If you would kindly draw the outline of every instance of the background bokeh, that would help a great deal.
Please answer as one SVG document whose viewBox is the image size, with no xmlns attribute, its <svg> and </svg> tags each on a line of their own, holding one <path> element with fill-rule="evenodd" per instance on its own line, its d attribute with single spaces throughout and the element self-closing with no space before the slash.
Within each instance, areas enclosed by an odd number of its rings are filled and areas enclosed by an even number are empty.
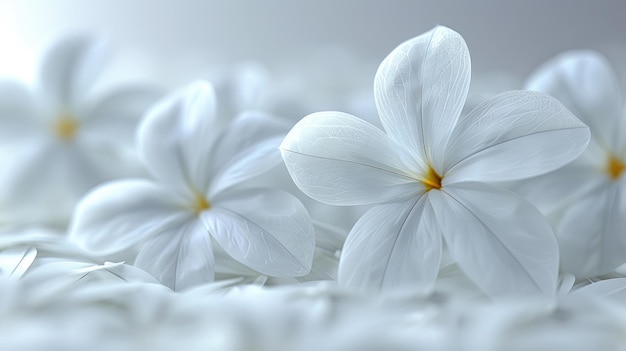
<svg viewBox="0 0 626 351">
<path fill-rule="evenodd" d="M 618 0 L 593 1 L 575 0 L 536 0 L 514 1 L 484 0 L 469 1 L 345 0 L 290 1 L 286 0 L 238 0 L 220 1 L 184 0 L 170 1 L 148 0 L 96 0 L 90 1 L 68 0 L 24 0 L 16 1 L 0 0 L 0 74 L 31 78 L 38 59 L 37 55 L 58 37 L 71 32 L 94 32 L 108 36 L 117 54 L 110 68 L 112 78 L 121 73 L 130 79 L 139 76 L 179 85 L 197 77 L 198 72 L 213 64 L 254 58 L 270 65 L 305 56 L 316 48 L 331 46 L 348 49 L 370 64 L 372 77 L 377 64 L 396 45 L 439 24 L 448 26 L 463 34 L 470 48 L 475 76 L 479 73 L 504 72 L 523 78 L 543 61 L 561 51 L 576 48 L 594 48 L 606 53 L 622 77 L 625 65 L 626 2 Z M 129 66 L 130 61 L 138 63 L 131 72 L 120 72 L 116 62 Z"/>
</svg>

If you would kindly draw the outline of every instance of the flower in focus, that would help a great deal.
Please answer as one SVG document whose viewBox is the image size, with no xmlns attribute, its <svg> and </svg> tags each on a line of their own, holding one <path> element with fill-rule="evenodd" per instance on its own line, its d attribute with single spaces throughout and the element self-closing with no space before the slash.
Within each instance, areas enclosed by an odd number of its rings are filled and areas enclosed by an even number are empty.
<svg viewBox="0 0 626 351">
<path fill-rule="evenodd" d="M 144 111 L 157 97 L 157 91 L 142 87 L 132 87 L 120 88 L 96 99 L 92 95 L 92 89 L 102 68 L 105 56 L 105 47 L 102 42 L 85 37 L 70 37 L 54 45 L 43 58 L 39 78 L 39 90 L 30 91 L 22 85 L 6 80 L 0 82 L 0 153 L 4 163 L 0 175 L 0 201 L 6 221 L 22 223 L 43 223 L 63 226 L 67 223 L 74 205 L 85 192 L 97 184 L 117 177 L 133 175 L 142 171 L 136 160 L 132 146 L 132 136 L 137 122 Z"/>
<path fill-rule="evenodd" d="M 140 157 L 155 180 L 130 179 L 106 184 L 86 196 L 77 207 L 70 229 L 70 237 L 95 253 L 114 254 L 138 245 L 139 251 L 134 264 L 152 274 L 164 284 L 177 290 L 214 280 L 214 262 L 213 241 L 232 258 L 263 274 L 271 276 L 298 276 L 307 274 L 311 267 L 315 242 L 312 224 L 305 208 L 295 197 L 284 191 L 272 188 L 242 188 L 242 184 L 279 164 L 281 160 L 277 148 L 284 135 L 283 122 L 259 113 L 243 114 L 224 127 L 216 122 L 216 103 L 213 89 L 208 83 L 198 82 L 174 94 L 155 106 L 145 117 L 137 132 L 137 139 Z"/>
<path fill-rule="evenodd" d="M 580 278 L 601 275 L 612 271 L 626 262 L 626 177 L 624 173 L 626 166 L 626 119 L 622 110 L 623 106 L 616 75 L 605 58 L 598 53 L 590 51 L 570 51 L 562 54 L 545 63 L 528 79 L 527 88 L 549 94 L 560 100 L 565 106 L 591 128 L 591 142 L 585 153 L 574 162 L 552 173 L 534 179 L 520 187 L 520 192 L 524 194 L 540 209 L 554 221 L 561 252 L 561 269 Z"/>
<path fill-rule="evenodd" d="M 375 99 L 384 131 L 354 116 L 338 112 L 320 112 L 305 117 L 287 135 L 280 148 L 290 174 L 300 189 L 316 200 L 335 205 L 376 204 L 352 228 L 343 249 L 338 274 L 339 282 L 348 286 L 389 290 L 407 288 L 429 292 L 433 287 L 440 265 L 444 241 L 450 254 L 468 277 L 489 295 L 536 293 L 552 295 L 556 292 L 558 265 L 558 246 L 550 226 L 538 210 L 520 196 L 489 183 L 527 178 L 554 170 L 571 161 L 583 151 L 589 141 L 589 129 L 554 98 L 535 92 L 515 91 L 503 93 L 487 100 L 466 115 L 461 114 L 470 83 L 470 57 L 465 42 L 459 34 L 445 27 L 438 27 L 400 45 L 381 64 L 375 78 Z"/>
</svg>

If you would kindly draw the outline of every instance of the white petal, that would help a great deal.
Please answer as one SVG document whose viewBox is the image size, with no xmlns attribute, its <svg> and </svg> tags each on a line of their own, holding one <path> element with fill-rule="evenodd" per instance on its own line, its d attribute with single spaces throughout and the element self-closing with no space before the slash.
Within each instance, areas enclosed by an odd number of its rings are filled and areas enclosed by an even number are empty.
<svg viewBox="0 0 626 351">
<path fill-rule="evenodd" d="M 0 138 L 3 144 L 10 142 L 31 141 L 30 138 L 34 138 L 41 137 L 45 131 L 41 127 L 41 117 L 36 107 L 38 102 L 27 89 L 19 83 L 3 79 L 0 83 Z"/>
<path fill-rule="evenodd" d="M 200 220 L 193 218 L 176 227 L 171 227 L 167 230 L 148 240 L 142 247 L 135 261 L 135 265 L 145 270 L 153 275 L 163 284 L 177 291 L 213 281 L 214 269 L 214 260 L 210 237 Z"/>
<path fill-rule="evenodd" d="M 70 148 L 67 148 L 68 160 L 72 166 L 68 167 L 73 171 L 68 171 L 67 178 L 84 178 L 88 186 L 81 193 L 102 182 L 119 178 L 138 177 L 144 177 L 149 176 L 133 149 L 127 147 L 122 140 L 117 144 L 111 144 L 107 141 L 81 138 L 81 140 L 77 140 L 75 145 Z"/>
<path fill-rule="evenodd" d="M 10 206 L 2 211 L 10 218 L 19 222 L 34 223 L 40 222 L 65 226 L 78 200 L 89 190 L 100 183 L 121 176 L 135 175 L 142 169 L 128 160 L 123 154 L 107 148 L 94 150 L 91 146 L 60 143 L 49 140 L 44 140 L 13 150 L 11 157 L 4 161 L 5 171 L 1 174 L 0 201 Z"/>
<path fill-rule="evenodd" d="M 336 205 L 352 205 L 385 202 L 419 196 L 425 189 L 404 170 L 408 167 L 403 164 L 388 137 L 379 129 L 356 117 L 341 112 L 321 112 L 306 116 L 293 127 L 280 146 L 283 158 L 291 176 L 298 187 L 307 195 L 321 202 Z"/>
<path fill-rule="evenodd" d="M 622 178 L 622 182 L 609 182 L 574 203 L 563 216 L 557 228 L 557 234 L 561 251 L 561 258 L 562 270 L 573 274 L 579 277 L 594 276 L 608 273 L 626 262 L 626 223 L 624 219 L 626 215 L 626 180 Z"/>
<path fill-rule="evenodd" d="M 156 184 L 145 180 L 125 180 L 106 184 L 97 188 L 87 195 L 77 206 L 69 230 L 69 235 L 71 240 L 96 253 L 105 255 L 115 253 L 135 245 L 162 232 L 171 232 L 184 223 L 192 216 L 192 212 L 184 208 L 182 201 Z"/>
<path fill-rule="evenodd" d="M 413 153 L 416 159 L 428 158 L 433 164 L 434 168 L 442 174 L 443 153 L 455 124 L 465 102 L 470 84 L 470 55 L 464 40 L 459 34 L 446 27 L 439 26 L 426 33 L 405 42 L 392 51 L 381 64 L 376 74 L 374 91 L 378 110 L 383 126 L 391 138 L 397 141 L 400 145 Z"/>
<path fill-rule="evenodd" d="M 215 199 L 213 208 L 201 214 L 207 229 L 219 244 L 231 257 L 264 274 L 272 276 L 301 276 L 310 272 L 315 246 L 315 238 L 312 224 L 304 206 L 292 195 L 277 189 L 251 189 L 240 192 L 222 193 L 222 199 Z"/>
<path fill-rule="evenodd" d="M 282 163 L 279 146 L 290 127 L 286 121 L 260 112 L 246 112 L 237 117 L 227 128 L 216 143 L 211 158 L 211 168 L 214 172 L 211 188 L 211 194 L 215 194 L 233 185 L 252 179 Z"/>
<path fill-rule="evenodd" d="M 512 91 L 500 94 L 484 102 L 467 115 L 461 117 L 455 129 L 446 153 L 444 184 L 467 180 L 492 181 L 501 181 L 521 179 L 549 172 L 569 163 L 584 151 L 590 139 L 589 129 L 556 100 L 544 94 L 530 91 Z"/>
<path fill-rule="evenodd" d="M 141 118 L 150 106 L 155 103 L 161 94 L 155 89 L 150 89 L 145 87 L 133 86 L 126 87 L 117 89 L 113 92 L 100 99 L 86 111 L 80 123 L 80 135 L 84 140 L 94 144 L 104 144 L 110 147 L 130 146 L 134 147 L 136 126 Z"/>
<path fill-rule="evenodd" d="M 547 215 L 571 205 L 574 201 L 595 191 L 606 182 L 606 176 L 596 169 L 587 165 L 577 164 L 572 163 L 567 165 L 562 168 L 544 175 L 524 180 L 514 186 L 513 190 L 518 193 L 521 194 L 543 213 Z"/>
<path fill-rule="evenodd" d="M 559 296 L 563 296 L 567 294 L 571 291 L 575 284 L 576 283 L 576 279 L 574 275 L 567 273 L 561 273 L 559 278 L 558 287 L 558 294 Z"/>
<path fill-rule="evenodd" d="M 615 150 L 617 151 L 622 150 L 621 155 L 619 152 L 615 154 L 622 159 L 626 159 L 626 103 L 624 106 L 618 126 L 615 129 L 618 136 L 616 143 Z"/>
<path fill-rule="evenodd" d="M 59 284 L 67 284 L 72 287 L 78 284 L 84 284 L 95 280 L 101 287 L 103 282 L 109 281 L 116 282 L 123 281 L 127 283 L 144 283 L 157 284 L 158 282 L 155 278 L 139 268 L 125 264 L 122 262 L 104 262 L 104 264 L 95 264 L 91 262 L 77 261 L 59 261 L 48 263 L 35 267 L 26 277 L 30 279 L 49 282 L 51 277 L 55 277 Z"/>
<path fill-rule="evenodd" d="M 56 43 L 47 53 L 43 60 L 40 74 L 41 84 L 44 90 L 52 100 L 56 108 L 67 108 L 76 106 L 78 101 L 82 101 L 88 90 L 101 71 L 106 57 L 106 46 L 104 42 L 89 37 L 73 36 Z"/>
<path fill-rule="evenodd" d="M 81 195 L 101 179 L 101 175 L 93 173 L 92 168 L 86 166 L 82 161 L 75 158 L 76 150 L 60 144 L 44 140 L 16 150 L 10 159 L 6 160 L 6 167 L 1 174 L 3 187 L 0 187 L 0 202 L 11 205 L 2 211 L 11 219 L 23 223 L 43 223 L 59 225 L 66 225 L 72 210 Z"/>
<path fill-rule="evenodd" d="M 526 84 L 526 88 L 546 93 L 561 101 L 570 111 L 590 127 L 595 137 L 601 139 L 603 145 L 614 152 L 622 151 L 623 140 L 624 136 L 617 133 L 617 127 L 621 118 L 621 95 L 616 76 L 609 62 L 599 53 L 587 50 L 578 50 L 563 53 L 545 63 L 531 75 Z"/>
<path fill-rule="evenodd" d="M 269 73 L 266 68 L 255 62 L 244 62 L 235 65 L 232 69 L 226 72 L 220 68 L 220 72 L 216 72 L 218 76 L 210 79 L 215 85 L 217 96 L 220 103 L 218 109 L 218 114 L 221 121 L 229 121 L 236 117 L 241 111 L 256 110 L 260 108 L 264 97 L 268 94 L 267 90 L 269 86 L 270 80 Z"/>
<path fill-rule="evenodd" d="M 210 187 L 208 197 L 212 197 L 222 191 L 232 186 L 243 183 L 248 180 L 251 180 L 277 166 L 282 163 L 281 155 L 279 150 L 279 146 L 283 140 L 283 136 L 278 136 L 259 142 L 248 149 L 234 156 L 228 164 L 224 165 L 220 172 L 216 174 Z"/>
<path fill-rule="evenodd" d="M 204 185 L 210 177 L 209 160 L 210 151 L 221 127 L 215 123 L 215 112 L 216 104 L 213 89 L 208 83 L 199 81 L 169 96 L 149 111 L 137 129 L 137 138 L 139 153 L 150 173 L 164 184 L 167 184 L 182 193 L 188 193 L 192 189 L 203 194 L 207 190 Z"/>
<path fill-rule="evenodd" d="M 582 295 L 597 298 L 603 298 L 601 299 L 612 298 L 623 302 L 626 298 L 626 278 L 615 278 L 611 279 L 608 279 L 592 283 L 574 291 L 572 294 L 577 295 Z"/>
<path fill-rule="evenodd" d="M 255 147 L 258 143 L 273 137 L 284 136 L 289 130 L 291 126 L 288 122 L 282 119 L 262 112 L 253 111 L 249 111 L 241 114 L 230 123 L 221 135 L 215 145 L 215 150 L 213 158 L 213 168 L 220 169 L 232 160 L 236 155 Z"/>
<path fill-rule="evenodd" d="M 338 280 L 340 284 L 363 289 L 387 290 L 410 289 L 411 291 L 428 292 L 432 290 L 439 268 L 442 250 L 441 232 L 437 228 L 433 212 L 427 196 L 395 203 L 380 205 L 369 210 L 355 225 L 348 236 L 340 259 Z"/>
<path fill-rule="evenodd" d="M 95 150 L 85 146 L 51 142 L 46 143 L 40 142 L 31 146 L 34 150 L 22 149 L 16 150 L 12 158 L 5 163 L 7 167 L 2 175 L 2 183 L 6 185 L 0 188 L 0 201 L 10 204 L 10 208 L 3 211 L 12 219 L 20 222 L 33 223 L 44 223 L 66 226 L 74 207 L 81 197 L 89 190 L 100 183 L 121 175 L 130 175 L 132 170 L 137 171 L 139 167 L 129 167 L 120 156 L 111 150 Z"/>
<path fill-rule="evenodd" d="M 8 276 L 16 278 L 23 276 L 33 263 L 37 255 L 37 249 L 34 247 L 14 246 L 0 251 L 0 274 L 4 276 Z"/>
<path fill-rule="evenodd" d="M 467 182 L 443 187 L 444 191 L 430 191 L 429 196 L 451 256 L 456 260 L 463 271 L 484 291 L 492 296 L 518 294 L 544 294 L 552 297 L 556 292 L 558 273 L 558 245 L 551 228 L 542 215 L 525 200 L 511 192 L 484 184 Z"/>
</svg>

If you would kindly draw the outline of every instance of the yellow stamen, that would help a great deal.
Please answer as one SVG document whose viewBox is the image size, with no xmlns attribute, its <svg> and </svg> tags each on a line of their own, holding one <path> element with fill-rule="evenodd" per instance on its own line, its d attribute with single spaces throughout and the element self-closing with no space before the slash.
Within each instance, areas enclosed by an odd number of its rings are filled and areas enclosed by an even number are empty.
<svg viewBox="0 0 626 351">
<path fill-rule="evenodd" d="M 199 214 L 201 212 L 207 210 L 211 208 L 211 205 L 209 201 L 202 195 L 196 192 L 195 197 L 195 202 L 192 208 L 195 212 Z"/>
<path fill-rule="evenodd" d="M 71 114 L 65 113 L 58 118 L 54 127 L 56 135 L 63 141 L 68 141 L 73 139 L 77 132 L 79 127 L 78 122 Z"/>
<path fill-rule="evenodd" d="M 626 164 L 621 160 L 616 157 L 612 154 L 610 154 L 609 157 L 606 170 L 609 175 L 611 179 L 615 180 L 618 179 L 626 168 Z"/>
<path fill-rule="evenodd" d="M 423 184 L 427 192 L 433 189 L 441 189 L 442 187 L 441 182 L 443 177 L 439 175 L 435 169 L 431 166 L 430 165 L 428 170 L 422 179 L 419 180 L 423 183 Z"/>
</svg>

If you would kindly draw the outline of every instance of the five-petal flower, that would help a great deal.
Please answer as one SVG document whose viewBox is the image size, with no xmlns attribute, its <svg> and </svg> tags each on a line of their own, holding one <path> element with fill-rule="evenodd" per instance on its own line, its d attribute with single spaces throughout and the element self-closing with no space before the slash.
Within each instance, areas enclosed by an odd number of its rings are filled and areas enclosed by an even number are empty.
<svg viewBox="0 0 626 351">
<path fill-rule="evenodd" d="M 90 193 L 77 207 L 69 236 L 95 252 L 110 254 L 140 245 L 135 264 L 152 274 L 164 284 L 177 290 L 213 280 L 214 271 L 212 246 L 216 243 L 234 259 L 261 273 L 272 276 L 298 276 L 307 274 L 311 267 L 315 242 L 312 224 L 305 208 L 295 197 L 284 191 L 272 188 L 241 188 L 242 184 L 282 162 L 277 148 L 284 135 L 285 127 L 282 122 L 260 113 L 243 114 L 224 127 L 216 122 L 216 102 L 212 86 L 205 82 L 197 82 L 169 97 L 154 107 L 145 117 L 137 132 L 137 139 L 140 157 L 155 180 L 124 180 L 104 185 Z"/>
<path fill-rule="evenodd" d="M 388 289 L 408 288 L 430 291 L 438 273 L 444 240 L 451 255 L 470 278 L 488 294 L 525 293 L 555 294 L 558 266 L 558 246 L 551 228 L 539 211 L 518 195 L 488 183 L 527 178 L 557 169 L 577 157 L 587 147 L 590 130 L 554 98 L 535 92 L 516 91 L 504 93 L 487 100 L 466 115 L 461 115 L 470 82 L 470 57 L 464 40 L 458 33 L 441 26 L 399 45 L 381 64 L 375 78 L 375 98 L 384 132 L 359 118 L 340 112 L 321 112 L 307 116 L 294 126 L 281 145 L 283 158 L 293 179 L 302 191 L 317 200 L 336 205 L 377 204 L 358 221 L 348 236 L 340 262 L 338 281 L 349 286 Z"/>
<path fill-rule="evenodd" d="M 601 54 L 591 51 L 572 51 L 563 53 L 544 64 L 527 81 L 527 88 L 549 94 L 562 101 L 565 106 L 591 128 L 591 142 L 585 153 L 574 162 L 552 173 L 530 180 L 519 189 L 547 215 L 555 220 L 556 233 L 559 240 L 562 270 L 573 274 L 580 278 L 605 274 L 626 263 L 626 178 L 626 119 L 623 113 L 622 99 L 616 76 L 607 60 Z"/>
<path fill-rule="evenodd" d="M 0 175 L 0 202 L 7 207 L 2 211 L 8 222 L 29 223 L 42 223 L 62 226 L 66 225 L 75 204 L 89 189 L 102 182 L 116 178 L 140 174 L 144 171 L 139 167 L 133 147 L 133 134 L 137 123 L 144 112 L 158 97 L 159 93 L 154 89 L 136 86 L 117 89 L 95 100 L 92 95 L 97 76 L 102 70 L 105 55 L 103 42 L 86 37 L 70 37 L 54 45 L 43 58 L 39 81 L 39 90 L 32 92 L 21 85 L 10 81 L 0 81 L 0 151 L 3 157 L 3 166 Z"/>
</svg>

